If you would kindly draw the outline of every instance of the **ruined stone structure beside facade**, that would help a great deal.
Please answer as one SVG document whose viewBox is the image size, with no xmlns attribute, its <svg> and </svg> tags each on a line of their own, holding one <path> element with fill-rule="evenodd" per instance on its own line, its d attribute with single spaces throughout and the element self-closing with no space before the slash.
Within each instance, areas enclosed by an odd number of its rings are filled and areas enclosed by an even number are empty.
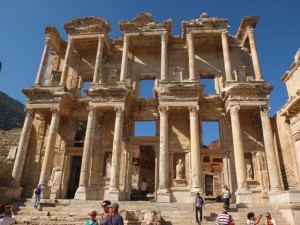
<svg viewBox="0 0 300 225">
<path fill-rule="evenodd" d="M 155 23 L 150 13 L 142 13 L 130 21 L 119 21 L 122 37 L 109 39 L 111 28 L 108 20 L 92 17 L 77 18 L 64 24 L 68 36 L 68 41 L 62 39 L 56 28 L 47 26 L 45 33 L 45 46 L 35 84 L 22 90 L 27 97 L 27 113 L 12 174 L 11 186 L 14 190 L 15 197 L 32 197 L 34 186 L 44 184 L 44 198 L 58 198 L 128 200 L 133 199 L 143 178 L 147 178 L 150 193 L 157 202 L 192 202 L 197 191 L 206 196 L 218 197 L 221 193 L 221 188 L 226 184 L 234 194 L 233 201 L 240 203 L 274 203 L 278 194 L 296 188 L 299 183 L 299 158 L 285 153 L 292 142 L 281 149 L 276 141 L 269 114 L 269 95 L 273 87 L 262 78 L 254 34 L 254 30 L 258 20 L 258 16 L 244 17 L 236 34 L 230 34 L 227 19 L 211 17 L 204 13 L 198 18 L 182 22 L 182 35 L 172 36 L 172 19 Z M 208 148 L 203 145 L 202 122 L 213 121 L 218 122 L 220 139 Z M 152 137 L 134 136 L 135 121 L 154 121 L 156 125 L 156 135 Z M 153 98 L 140 98 L 140 85 L 143 80 L 153 80 Z M 291 90 L 291 100 L 279 116 L 293 115 L 289 109 L 299 97 L 297 90 Z M 201 83 L 205 80 L 213 80 L 215 92 L 206 94 L 206 86 Z M 297 161 L 293 164 L 281 162 L 282 157 Z M 298 129 L 295 124 L 293 139 L 297 143 Z M 278 124 L 273 121 L 273 128 Z"/>
</svg>

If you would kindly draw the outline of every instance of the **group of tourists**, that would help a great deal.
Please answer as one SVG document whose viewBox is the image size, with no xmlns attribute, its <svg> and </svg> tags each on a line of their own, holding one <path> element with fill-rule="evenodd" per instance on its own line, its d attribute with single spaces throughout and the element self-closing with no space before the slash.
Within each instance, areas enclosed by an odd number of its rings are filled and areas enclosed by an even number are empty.
<svg viewBox="0 0 300 225">
<path fill-rule="evenodd" d="M 92 210 L 89 214 L 90 219 L 87 219 L 85 224 L 88 225 L 124 225 L 123 219 L 121 215 L 118 213 L 119 205 L 116 203 L 112 203 L 108 200 L 104 200 L 102 203 L 102 207 L 103 211 L 102 215 L 100 217 L 99 222 L 96 217 L 97 216 L 97 212 L 96 210 Z"/>
</svg>

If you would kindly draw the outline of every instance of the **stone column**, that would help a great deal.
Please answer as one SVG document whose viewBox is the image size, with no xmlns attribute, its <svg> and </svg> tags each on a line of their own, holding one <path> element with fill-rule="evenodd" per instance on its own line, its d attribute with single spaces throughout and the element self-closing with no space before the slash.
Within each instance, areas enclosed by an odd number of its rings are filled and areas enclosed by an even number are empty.
<svg viewBox="0 0 300 225">
<path fill-rule="evenodd" d="M 168 145 L 168 111 L 169 107 L 167 106 L 159 106 L 158 108 L 160 116 L 160 139 L 159 160 L 159 185 L 157 193 L 157 202 L 170 202 L 169 181 L 168 177 L 169 173 L 169 167 L 168 158 L 169 154 Z"/>
<path fill-rule="evenodd" d="M 123 123 L 124 109 L 121 107 L 115 107 L 116 115 L 114 133 L 113 145 L 112 156 L 112 162 L 110 174 L 110 185 L 106 198 L 114 201 L 118 201 L 119 199 L 119 183 L 120 165 L 120 161 L 122 150 L 122 143 L 123 127 Z"/>
<path fill-rule="evenodd" d="M 40 86 L 42 84 L 42 80 L 45 73 L 46 65 L 48 61 L 49 56 L 50 46 L 51 42 L 49 37 L 46 37 L 44 50 L 43 53 L 40 64 L 36 79 L 35 85 Z"/>
<path fill-rule="evenodd" d="M 258 56 L 254 35 L 254 29 L 248 27 L 247 29 L 247 33 L 249 40 L 250 47 L 251 53 L 253 64 L 255 75 L 255 79 L 258 80 L 262 80 L 261 70 L 260 68 Z"/>
<path fill-rule="evenodd" d="M 96 58 L 94 71 L 93 82 L 94 83 L 99 83 L 99 75 L 101 68 L 103 52 L 104 37 L 102 36 L 100 36 L 98 40 L 98 45 Z"/>
<path fill-rule="evenodd" d="M 52 115 L 51 122 L 48 134 L 46 148 L 42 165 L 42 167 L 39 181 L 39 185 L 40 184 L 44 186 L 43 197 L 45 198 L 49 198 L 50 196 L 50 190 L 48 186 L 48 181 L 50 177 L 52 169 L 54 153 L 56 139 L 57 135 L 58 127 L 59 127 L 60 113 L 58 108 L 53 108 L 51 109 Z"/>
<path fill-rule="evenodd" d="M 188 51 L 189 67 L 189 79 L 192 80 L 196 80 L 195 75 L 195 53 L 194 48 L 193 35 L 192 33 L 188 33 L 187 35 L 188 47 Z"/>
<path fill-rule="evenodd" d="M 32 125 L 34 118 L 35 113 L 34 113 L 32 109 L 26 109 L 26 115 L 20 139 L 17 152 L 12 173 L 12 182 L 11 180 L 12 187 L 16 189 L 15 192 L 14 198 L 20 198 L 21 192 L 22 192 L 22 188 L 20 187 L 20 183 L 21 177 L 23 170 L 26 157 L 27 150 L 31 132 Z"/>
<path fill-rule="evenodd" d="M 63 66 L 62 71 L 60 82 L 60 84 L 58 85 L 65 86 L 66 83 L 67 71 L 69 64 L 69 62 L 72 51 L 74 43 L 74 39 L 70 38 L 68 40 L 68 44 L 66 52 Z"/>
<path fill-rule="evenodd" d="M 201 188 L 201 170 L 202 166 L 200 158 L 199 137 L 199 128 L 198 113 L 199 107 L 197 106 L 191 106 L 189 107 L 190 117 L 190 138 L 191 158 L 191 167 L 192 177 L 191 192 L 194 194 L 202 191 Z"/>
<path fill-rule="evenodd" d="M 121 69 L 120 78 L 120 82 L 125 82 L 126 80 L 127 69 L 128 63 L 128 56 L 129 44 L 129 40 L 130 40 L 128 35 L 124 35 L 123 42 L 123 49 L 122 58 Z"/>
<path fill-rule="evenodd" d="M 273 140 L 273 135 L 269 114 L 269 107 L 267 106 L 261 106 L 260 109 L 261 120 L 263 133 L 265 150 L 266 155 L 266 159 L 268 167 L 269 176 L 270 182 L 270 191 L 272 191 L 281 190 L 281 186 L 278 167 Z"/>
<path fill-rule="evenodd" d="M 167 79 L 167 46 L 168 36 L 167 32 L 163 32 L 161 36 L 161 81 L 166 81 Z"/>
<path fill-rule="evenodd" d="M 83 153 L 81 167 L 79 186 L 76 192 L 74 199 L 88 200 L 89 196 L 89 189 L 88 191 L 89 186 L 90 170 L 90 164 L 91 166 L 93 148 L 94 136 L 96 121 L 96 108 L 94 107 L 89 107 L 90 112 L 89 112 L 87 124 L 86 133 L 84 143 Z"/>
<path fill-rule="evenodd" d="M 241 128 L 239 116 L 239 112 L 240 106 L 233 106 L 230 108 L 231 124 L 232 128 L 233 146 L 234 153 L 237 183 L 237 190 L 235 194 L 237 199 L 237 203 L 251 203 L 252 201 L 251 193 L 248 189 L 246 178 L 246 169 L 244 152 Z"/>
<path fill-rule="evenodd" d="M 226 81 L 228 81 L 232 80 L 231 73 L 231 66 L 229 53 L 228 36 L 228 32 L 226 31 L 227 32 L 222 32 L 222 45 L 223 51 L 224 63 L 225 69 Z"/>
</svg>

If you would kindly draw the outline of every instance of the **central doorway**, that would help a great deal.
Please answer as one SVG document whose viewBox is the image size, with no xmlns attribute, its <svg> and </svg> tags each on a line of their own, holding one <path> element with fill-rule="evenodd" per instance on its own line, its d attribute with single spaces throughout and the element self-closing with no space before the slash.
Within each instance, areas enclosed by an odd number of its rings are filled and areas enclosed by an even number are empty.
<svg viewBox="0 0 300 225">
<path fill-rule="evenodd" d="M 132 171 L 132 194 L 131 199 L 134 200 L 141 200 L 141 183 L 145 178 L 148 184 L 148 196 L 147 194 L 148 200 L 149 200 L 154 197 L 155 191 L 155 182 L 156 184 L 155 175 L 155 157 L 156 159 L 154 147 L 151 145 L 135 145 L 134 148 L 133 152 Z"/>
<path fill-rule="evenodd" d="M 69 199 L 73 199 L 75 195 L 77 189 L 79 185 L 80 174 L 81 168 L 82 156 L 72 156 L 72 161 L 71 168 L 70 177 L 67 194 L 67 198 Z"/>
</svg>

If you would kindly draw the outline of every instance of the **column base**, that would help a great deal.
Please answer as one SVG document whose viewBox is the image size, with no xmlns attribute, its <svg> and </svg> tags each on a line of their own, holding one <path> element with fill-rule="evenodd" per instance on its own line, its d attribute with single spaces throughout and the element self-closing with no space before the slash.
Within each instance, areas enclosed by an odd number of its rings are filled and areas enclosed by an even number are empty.
<svg viewBox="0 0 300 225">
<path fill-rule="evenodd" d="M 51 191 L 49 187 L 47 186 L 43 186 L 45 187 L 42 187 L 41 199 L 50 199 Z M 34 194 L 33 192 L 33 196 L 34 198 Z"/>
<path fill-rule="evenodd" d="M 120 196 L 120 191 L 117 189 L 109 189 L 106 196 L 106 199 L 109 199 L 111 201 L 119 201 L 119 196 L 120 198 L 119 194 Z"/>
<path fill-rule="evenodd" d="M 92 200 L 97 200 L 98 198 L 98 189 L 96 185 L 91 186 L 89 188 L 89 192 L 88 190 L 89 194 L 89 199 Z"/>
<path fill-rule="evenodd" d="M 252 192 L 250 190 L 246 189 L 238 189 L 235 193 L 236 198 L 236 202 L 237 204 L 242 203 L 253 203 Z"/>
<path fill-rule="evenodd" d="M 59 199 L 61 193 L 61 189 L 58 187 L 53 187 L 55 188 L 51 188 L 50 199 Z"/>
<path fill-rule="evenodd" d="M 0 193 L 1 193 L 0 197 L 0 201 L 9 201 L 14 200 L 12 199 L 19 200 L 21 198 L 21 194 L 23 190 L 23 188 L 19 186 L 19 187 L 12 188 L 10 187 L 0 187 Z"/>
<path fill-rule="evenodd" d="M 168 189 L 159 189 L 157 192 L 157 200 L 155 201 L 160 202 L 166 203 L 171 202 L 170 193 Z"/>
<path fill-rule="evenodd" d="M 88 200 L 88 191 L 89 191 L 87 187 L 81 186 L 79 186 L 75 194 L 74 199 L 79 200 Z"/>
</svg>

